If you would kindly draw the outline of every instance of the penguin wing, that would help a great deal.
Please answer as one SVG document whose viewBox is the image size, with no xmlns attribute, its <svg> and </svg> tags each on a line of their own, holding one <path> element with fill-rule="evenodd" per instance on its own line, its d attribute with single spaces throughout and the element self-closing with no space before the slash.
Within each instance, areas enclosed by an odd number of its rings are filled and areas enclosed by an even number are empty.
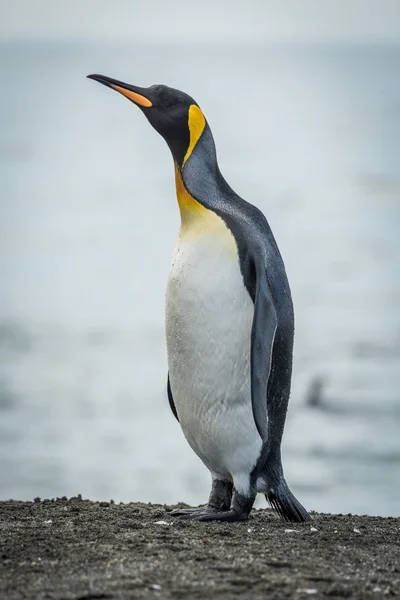
<svg viewBox="0 0 400 600">
<path fill-rule="evenodd" d="M 277 315 L 264 264 L 256 264 L 256 277 L 255 304 L 251 336 L 251 392 L 253 416 L 259 433 L 264 442 L 267 438 L 267 387 L 271 369 L 272 353 L 277 325 Z"/>
<path fill-rule="evenodd" d="M 178 421 L 179 423 L 179 420 L 174 402 L 173 398 L 170 383 L 169 374 L 168 372 L 167 383 L 167 391 L 170 407 L 175 417 Z"/>
</svg>

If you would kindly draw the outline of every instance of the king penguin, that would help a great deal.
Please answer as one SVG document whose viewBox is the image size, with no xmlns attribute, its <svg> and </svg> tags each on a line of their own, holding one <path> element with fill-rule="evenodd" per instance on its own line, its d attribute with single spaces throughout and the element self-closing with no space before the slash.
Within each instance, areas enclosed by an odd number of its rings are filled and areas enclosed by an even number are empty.
<svg viewBox="0 0 400 600">
<path fill-rule="evenodd" d="M 161 84 L 145 88 L 127 84 L 105 76 L 94 74 L 87 77 L 117 91 L 138 106 L 153 127 L 167 142 L 174 160 L 176 190 L 181 219 L 181 226 L 173 253 L 166 294 L 166 333 L 168 364 L 167 390 L 170 406 L 189 444 L 211 473 L 212 485 L 208 503 L 198 508 L 175 510 L 172 515 L 204 521 L 243 521 L 249 517 L 257 492 L 262 492 L 283 519 L 300 522 L 311 518 L 290 490 L 284 476 L 281 458 L 281 444 L 290 392 L 294 328 L 293 304 L 283 261 L 267 220 L 260 210 L 237 195 L 228 184 L 219 170 L 212 132 L 200 107 L 189 95 Z"/>
</svg>

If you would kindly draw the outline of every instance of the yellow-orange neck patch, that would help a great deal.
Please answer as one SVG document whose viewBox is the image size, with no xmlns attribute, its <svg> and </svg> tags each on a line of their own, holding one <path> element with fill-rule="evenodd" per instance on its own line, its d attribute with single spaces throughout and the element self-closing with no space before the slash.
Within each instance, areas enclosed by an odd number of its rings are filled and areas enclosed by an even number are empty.
<svg viewBox="0 0 400 600">
<path fill-rule="evenodd" d="M 177 198 L 181 216 L 181 221 L 180 238 L 187 240 L 191 240 L 210 235 L 219 240 L 222 245 L 232 256 L 237 257 L 237 248 L 236 243 L 232 234 L 221 217 L 211 210 L 205 207 L 190 195 L 183 182 L 181 172 L 177 166 L 175 166 L 175 174 Z"/>
<path fill-rule="evenodd" d="M 182 227 L 184 227 L 203 215 L 209 211 L 204 206 L 191 196 L 184 185 L 181 173 L 177 166 L 175 168 L 175 177 L 177 198 L 181 216 Z"/>
<path fill-rule="evenodd" d="M 205 118 L 200 108 L 196 105 L 191 105 L 189 109 L 188 120 L 188 125 L 190 133 L 190 143 L 183 161 L 182 167 L 190 156 L 204 129 L 206 123 Z"/>
</svg>

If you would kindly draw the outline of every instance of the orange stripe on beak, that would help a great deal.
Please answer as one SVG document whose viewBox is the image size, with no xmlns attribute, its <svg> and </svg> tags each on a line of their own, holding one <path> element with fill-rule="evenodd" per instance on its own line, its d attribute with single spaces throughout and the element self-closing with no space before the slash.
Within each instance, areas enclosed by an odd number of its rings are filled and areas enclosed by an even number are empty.
<svg viewBox="0 0 400 600">
<path fill-rule="evenodd" d="M 135 92 L 128 90 L 117 85 L 111 85 L 112 88 L 120 93 L 126 97 L 130 100 L 139 105 L 145 107 L 151 107 L 152 103 L 149 99 Z"/>
</svg>

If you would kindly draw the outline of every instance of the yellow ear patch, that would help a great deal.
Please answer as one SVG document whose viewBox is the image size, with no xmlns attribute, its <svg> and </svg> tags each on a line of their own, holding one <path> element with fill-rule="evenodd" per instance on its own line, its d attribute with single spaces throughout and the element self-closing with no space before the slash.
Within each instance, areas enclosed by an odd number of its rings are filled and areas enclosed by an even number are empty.
<svg viewBox="0 0 400 600">
<path fill-rule="evenodd" d="M 200 108 L 196 105 L 191 105 L 189 109 L 188 121 L 188 125 L 190 133 L 190 143 L 183 161 L 182 167 L 190 156 L 204 129 L 206 123 L 205 118 Z"/>
<path fill-rule="evenodd" d="M 139 105 L 145 107 L 151 107 L 152 103 L 149 99 L 137 93 L 119 86 L 117 85 L 111 85 L 112 88 L 120 93 L 126 97 L 130 100 Z"/>
</svg>

